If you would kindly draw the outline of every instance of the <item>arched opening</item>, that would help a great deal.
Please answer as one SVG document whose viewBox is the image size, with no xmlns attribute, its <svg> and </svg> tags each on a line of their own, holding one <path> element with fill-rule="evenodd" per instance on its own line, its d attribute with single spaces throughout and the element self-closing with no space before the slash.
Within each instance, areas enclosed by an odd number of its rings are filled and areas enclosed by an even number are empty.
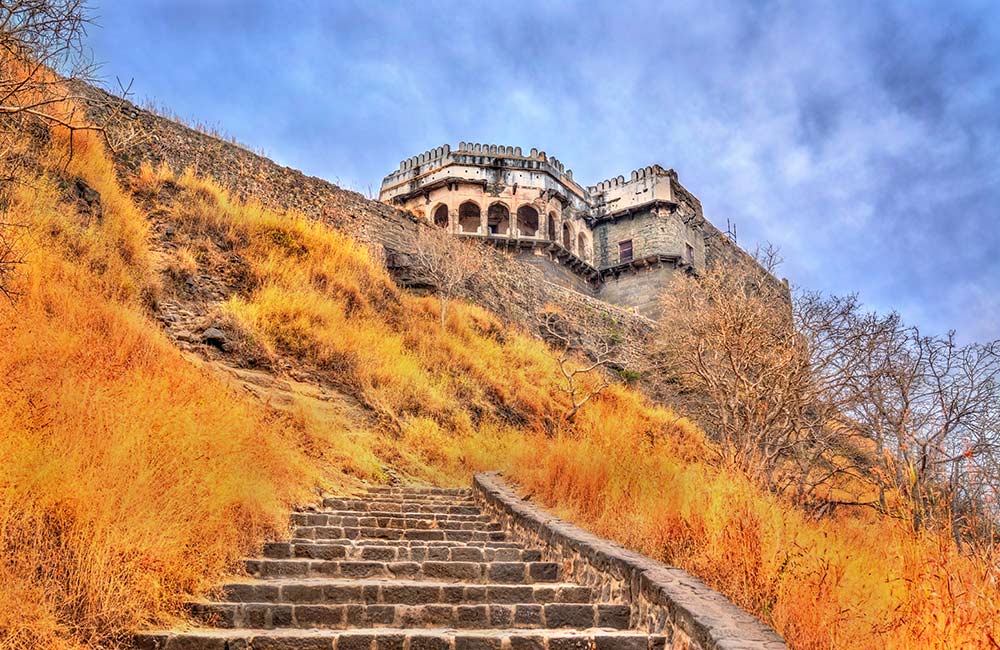
<svg viewBox="0 0 1000 650">
<path fill-rule="evenodd" d="M 495 203 L 489 206 L 487 217 L 487 223 L 489 234 L 496 235 L 507 235 L 510 227 L 510 212 L 508 207 L 501 203 Z"/>
<path fill-rule="evenodd" d="M 587 241 L 586 236 L 581 231 L 577 238 L 577 256 L 584 260 L 589 260 Z"/>
<path fill-rule="evenodd" d="M 441 204 L 433 211 L 433 223 L 437 226 L 444 228 L 448 228 L 449 224 L 449 213 L 447 205 Z"/>
<path fill-rule="evenodd" d="M 522 206 L 517 209 L 517 228 L 519 236 L 538 237 L 539 217 L 538 213 L 532 206 Z"/>
<path fill-rule="evenodd" d="M 462 233 L 477 233 L 480 227 L 481 219 L 481 211 L 479 206 L 471 200 L 461 204 L 459 208 L 459 225 Z"/>
<path fill-rule="evenodd" d="M 562 231 L 562 235 L 563 245 L 566 250 L 572 251 L 572 236 L 569 224 L 563 222 Z"/>
<path fill-rule="evenodd" d="M 547 232 L 549 241 L 557 242 L 556 233 L 556 215 L 554 212 L 550 212 L 547 217 Z"/>
</svg>

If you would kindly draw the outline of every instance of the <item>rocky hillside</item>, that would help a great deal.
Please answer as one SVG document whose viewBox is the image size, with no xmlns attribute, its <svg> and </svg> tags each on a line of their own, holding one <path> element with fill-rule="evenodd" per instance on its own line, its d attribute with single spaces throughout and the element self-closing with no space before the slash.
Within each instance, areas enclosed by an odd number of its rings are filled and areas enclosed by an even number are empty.
<svg viewBox="0 0 1000 650">
<path fill-rule="evenodd" d="M 408 259 L 418 228 L 428 227 L 412 215 L 337 186 L 329 182 L 280 165 L 248 149 L 194 129 L 129 103 L 125 112 L 131 118 L 131 126 L 146 136 L 142 143 L 115 158 L 123 174 L 136 174 L 144 162 L 156 168 L 165 164 L 177 174 L 189 169 L 197 175 L 213 179 L 239 200 L 252 200 L 277 211 L 292 210 L 331 225 L 360 242 L 383 249 L 388 267 L 398 281 L 406 284 L 414 278 Z M 644 342 L 651 329 L 651 322 L 636 314 L 548 282 L 537 268 L 520 263 L 499 251 L 491 251 L 494 274 L 477 278 L 468 284 L 466 296 L 511 323 L 533 330 L 536 316 L 546 305 L 556 306 L 574 325 L 577 331 L 598 348 L 597 341 L 612 338 L 623 343 L 617 351 L 616 367 L 641 372 L 647 365 Z M 104 91 L 82 85 L 81 93 L 108 95 Z"/>
</svg>

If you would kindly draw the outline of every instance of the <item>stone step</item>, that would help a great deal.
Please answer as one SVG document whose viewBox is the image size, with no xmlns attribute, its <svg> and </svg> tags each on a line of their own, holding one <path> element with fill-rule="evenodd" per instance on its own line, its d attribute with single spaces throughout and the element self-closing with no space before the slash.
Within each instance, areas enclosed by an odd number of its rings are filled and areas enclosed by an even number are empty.
<svg viewBox="0 0 1000 650">
<path fill-rule="evenodd" d="M 369 539 L 437 540 L 454 541 L 504 541 L 506 537 L 505 531 L 481 531 L 426 529 L 406 529 L 383 527 L 299 526 L 294 529 L 293 534 L 295 538 L 316 539 L 326 539 L 337 538 L 356 539 L 360 538 Z"/>
<path fill-rule="evenodd" d="M 401 501 L 425 503 L 436 503 L 462 505 L 467 504 L 476 504 L 476 499 L 472 494 L 450 495 L 398 492 L 380 492 L 355 495 L 326 495 L 332 498 L 347 498 L 369 500 Z"/>
<path fill-rule="evenodd" d="M 323 508 L 351 511 L 406 512 L 465 514 L 477 515 L 481 513 L 480 508 L 472 501 L 457 503 L 451 501 L 445 502 L 431 502 L 411 501 L 395 499 L 365 499 L 334 497 L 328 497 L 323 500 Z"/>
<path fill-rule="evenodd" d="M 540 629 L 544 628 L 585 629 L 593 628 L 628 629 L 630 622 L 630 610 L 627 604 L 500 604 L 466 605 L 434 604 L 429 605 L 385 604 L 297 604 L 220 602 L 197 601 L 188 604 L 188 610 L 195 619 L 205 625 L 224 628 L 305 628 L 338 629 L 373 627 L 378 628 L 386 627 L 403 629 L 444 627 L 461 629 L 492 628 Z"/>
<path fill-rule="evenodd" d="M 479 630 L 431 629 L 389 630 L 374 628 L 363 628 L 354 630 L 240 629 L 201 629 L 145 632 L 132 638 L 136 650 L 233 650 L 237 648 L 259 650 L 569 650 L 664 650 L 668 639 L 663 635 L 649 635 L 632 631 L 602 630 L 533 630 L 501 629 Z"/>
<path fill-rule="evenodd" d="M 357 546 L 381 546 L 405 548 L 410 548 L 419 546 L 438 547 L 513 548 L 524 548 L 522 543 L 505 540 L 472 540 L 468 541 L 446 540 L 377 539 L 365 538 L 293 538 L 288 541 L 294 544 L 335 544 Z"/>
<path fill-rule="evenodd" d="M 222 586 L 220 600 L 231 602 L 324 604 L 404 604 L 419 605 L 439 603 L 446 604 L 522 604 L 591 603 L 595 594 L 590 587 L 566 583 L 543 583 L 523 585 L 438 582 L 431 581 L 401 580 L 390 581 L 367 579 L 354 580 L 319 578 L 300 578 L 296 579 L 246 579 L 232 581 Z"/>
<path fill-rule="evenodd" d="M 368 510 L 364 511 L 354 510 L 327 509 L 318 511 L 293 513 L 293 515 L 321 515 L 351 517 L 404 518 L 453 521 L 490 522 L 495 520 L 489 516 L 482 514 L 425 512 L 375 511 Z"/>
<path fill-rule="evenodd" d="M 485 546 L 481 547 L 467 546 L 457 542 L 447 546 L 400 546 L 378 545 L 362 546 L 351 544 L 271 542 L 264 546 L 263 554 L 265 558 L 278 559 L 288 559 L 295 558 L 328 560 L 343 559 L 393 561 L 422 561 L 426 560 L 487 562 L 506 561 L 537 562 L 542 561 L 541 550 Z"/>
<path fill-rule="evenodd" d="M 470 520 L 437 519 L 432 517 L 408 516 L 403 515 L 375 517 L 377 516 L 335 515 L 323 513 L 295 513 L 291 515 L 292 525 L 309 526 L 365 527 L 412 529 L 470 530 L 497 531 L 501 530 L 501 525 L 488 519 L 484 521 Z"/>
<path fill-rule="evenodd" d="M 473 493 L 472 488 L 452 488 L 409 486 L 373 486 L 366 489 L 369 495 L 395 494 L 416 495 L 445 496 L 452 496 L 471 497 Z"/>
<path fill-rule="evenodd" d="M 249 575 L 262 578 L 289 577 L 395 578 L 423 579 L 512 584 L 526 584 L 558 581 L 561 572 L 558 564 L 550 562 L 476 562 L 450 561 L 392 562 L 335 560 L 286 559 L 251 559 L 244 562 Z"/>
</svg>

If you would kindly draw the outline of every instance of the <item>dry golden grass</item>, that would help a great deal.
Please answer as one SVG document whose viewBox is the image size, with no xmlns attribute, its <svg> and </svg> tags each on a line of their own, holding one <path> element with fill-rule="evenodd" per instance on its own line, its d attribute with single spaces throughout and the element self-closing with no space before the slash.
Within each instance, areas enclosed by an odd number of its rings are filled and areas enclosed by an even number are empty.
<svg viewBox="0 0 1000 650">
<path fill-rule="evenodd" d="M 959 556 L 946 536 L 915 537 L 895 521 L 857 513 L 816 522 L 734 472 L 715 469 L 706 463 L 708 443 L 697 427 L 667 410 L 650 406 L 634 392 L 615 386 L 582 411 L 572 427 L 558 422 L 565 407 L 553 358 L 544 347 L 473 306 L 459 304 L 451 312 L 446 332 L 436 326 L 437 299 L 400 294 L 363 250 L 328 229 L 288 216 L 276 221 L 260 210 L 233 208 L 224 193 L 188 176 L 180 184 L 229 210 L 225 231 L 253 268 L 255 288 L 225 306 L 231 316 L 273 352 L 318 365 L 357 390 L 365 402 L 398 423 L 400 432 L 389 448 L 377 442 L 376 453 L 414 473 L 445 482 L 465 482 L 472 470 L 500 466 L 536 496 L 592 529 L 701 576 L 740 605 L 772 622 L 796 648 L 941 648 L 990 647 L 1000 612 L 994 570 L 973 558 Z M 255 233 L 264 231 L 272 241 L 295 243 L 275 247 Z M 182 206 L 175 216 L 178 224 L 190 219 Z M 208 208 L 216 218 L 228 212 Z"/>
<path fill-rule="evenodd" d="M 442 331 L 436 299 L 402 293 L 362 246 L 320 224 L 238 203 L 211 182 L 161 169 L 141 169 L 132 189 L 152 201 L 163 192 L 184 253 L 175 262 L 178 272 L 195 273 L 201 265 L 225 263 L 221 250 L 242 260 L 241 291 L 223 306 L 224 315 L 246 345 L 315 369 L 377 414 L 375 427 L 351 421 L 304 397 L 280 413 L 238 392 L 182 358 L 145 314 L 160 290 L 149 272 L 149 224 L 116 178 L 96 139 L 83 138 L 68 171 L 102 192 L 105 216 L 101 221 L 83 219 L 45 177 L 20 193 L 12 213 L 32 227 L 27 266 L 17 284 L 24 296 L 16 305 L 0 304 L 0 564 L 0 647 L 70 647 L 115 643 L 128 629 L 175 615 L 185 596 L 206 588 L 270 532 L 281 532 L 288 505 L 307 498 L 315 486 L 381 479 L 385 463 L 414 478 L 452 485 L 467 484 L 472 471 L 499 467 L 539 500 L 594 531 L 692 571 L 777 627 L 796 649 L 989 647 L 1000 617 L 995 573 L 979 561 L 958 555 L 947 537 L 914 537 L 890 521 L 853 516 L 815 522 L 740 477 L 704 463 L 708 442 L 694 424 L 620 386 L 611 387 L 581 411 L 571 426 L 559 420 L 566 406 L 555 361 L 542 344 L 469 304 L 455 304 Z"/>
<path fill-rule="evenodd" d="M 39 177 L 19 190 L 9 215 L 29 227 L 25 267 L 15 283 L 22 295 L 16 304 L 0 303 L 0 544 L 0 648 L 71 647 L 78 643 L 113 644 L 128 630 L 176 610 L 184 595 L 204 588 L 270 531 L 284 530 L 288 505 L 307 497 L 325 465 L 305 453 L 312 440 L 296 417 L 281 419 L 186 362 L 144 314 L 143 304 L 155 295 L 157 285 L 148 276 L 147 223 L 119 186 L 96 138 L 77 136 L 75 155 L 66 174 L 82 177 L 102 194 L 103 220 L 88 220 L 63 198 L 52 178 Z"/>
</svg>

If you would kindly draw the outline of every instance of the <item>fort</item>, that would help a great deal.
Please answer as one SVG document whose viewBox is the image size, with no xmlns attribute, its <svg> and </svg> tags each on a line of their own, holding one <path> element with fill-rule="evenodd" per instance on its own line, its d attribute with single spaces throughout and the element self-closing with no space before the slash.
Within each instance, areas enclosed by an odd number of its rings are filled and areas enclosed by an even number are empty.
<svg viewBox="0 0 1000 650">
<path fill-rule="evenodd" d="M 520 260 L 541 268 L 547 280 L 656 319 L 660 295 L 675 273 L 699 274 L 716 264 L 756 264 L 753 258 L 704 218 L 700 201 L 682 186 L 675 171 L 654 164 L 586 187 L 577 182 L 561 161 L 533 148 L 526 155 L 520 147 L 460 142 L 455 151 L 447 144 L 402 161 L 382 182 L 378 198 L 462 237 L 477 238 L 513 252 Z"/>
</svg>

